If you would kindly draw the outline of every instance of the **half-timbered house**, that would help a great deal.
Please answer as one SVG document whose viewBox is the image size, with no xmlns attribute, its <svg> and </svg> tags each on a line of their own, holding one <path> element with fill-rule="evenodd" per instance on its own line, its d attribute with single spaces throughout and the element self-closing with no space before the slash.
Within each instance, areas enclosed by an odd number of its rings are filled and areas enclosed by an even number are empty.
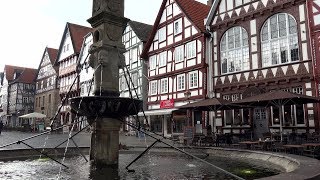
<svg viewBox="0 0 320 180">
<path fill-rule="evenodd" d="M 191 125 L 199 127 L 196 132 L 201 133 L 202 129 L 205 125 L 205 119 L 202 113 L 197 111 L 188 114 L 181 112 L 172 113 L 176 108 L 189 102 L 200 100 L 205 98 L 206 94 L 206 73 L 205 50 L 206 43 L 204 21 L 210 10 L 209 6 L 193 0 L 163 0 L 150 37 L 141 56 L 148 61 L 148 73 L 149 86 L 148 95 L 148 110 L 146 113 L 151 131 L 161 133 L 167 136 L 173 133 L 183 133 L 183 127 Z"/>
<path fill-rule="evenodd" d="M 92 67 L 90 67 L 88 62 L 89 60 L 89 51 L 90 47 L 93 43 L 93 34 L 94 33 L 90 32 L 84 38 L 79 57 L 79 62 L 82 68 L 82 70 L 80 72 L 80 96 L 92 96 L 93 94 L 93 77 L 94 71 Z M 77 126 L 82 129 L 83 128 L 87 125 L 86 117 L 82 116 L 84 117 L 80 117 L 81 121 L 82 122 L 79 122 Z"/>
<path fill-rule="evenodd" d="M 220 1 L 214 1 L 206 22 L 206 26 L 212 35 L 207 50 L 211 57 L 210 62 L 213 74 L 210 74 L 209 79 L 212 83 L 211 89 L 213 94 L 218 97 L 228 100 L 233 101 L 257 94 L 275 90 L 282 90 L 312 96 L 316 95 L 311 52 L 307 2 L 306 0 L 222 0 Z M 224 111 L 219 111 L 215 114 L 214 123 L 215 130 L 220 129 L 225 133 L 245 133 L 245 131 L 253 131 L 256 137 L 261 137 L 263 133 L 269 132 L 279 132 L 280 123 L 279 118 L 280 111 L 276 107 L 266 108 L 240 109 Z M 282 107 L 284 111 L 283 118 L 284 132 L 287 133 L 294 131 L 301 133 L 306 132 L 312 132 L 319 128 L 318 121 L 314 104 L 297 104 L 295 105 Z"/>
<path fill-rule="evenodd" d="M 70 23 L 67 23 L 65 28 L 59 48 L 57 58 L 55 63 L 59 66 L 59 76 L 58 78 L 60 83 L 59 92 L 60 97 L 61 101 L 64 97 L 70 98 L 75 97 L 80 95 L 79 81 L 77 67 L 78 59 L 79 55 L 83 42 L 83 37 L 91 32 L 91 28 L 83 26 Z M 61 110 L 60 117 L 62 125 L 71 124 L 74 120 L 74 116 L 71 112 L 70 103 L 66 101 Z M 65 132 L 69 130 L 67 126 L 63 131 Z M 75 79 L 76 80 L 73 86 L 71 86 Z"/>
<path fill-rule="evenodd" d="M 123 34 L 122 39 L 123 44 L 125 45 L 126 51 L 124 54 L 125 58 L 125 67 L 119 70 L 119 85 L 120 97 L 131 97 L 141 99 L 144 103 L 143 107 L 146 111 L 147 99 L 147 89 L 148 85 L 147 74 L 147 66 L 145 62 L 140 58 L 140 56 L 149 36 L 153 26 L 144 23 L 133 21 L 129 21 Z M 133 117 L 127 117 L 126 121 L 130 123 L 134 123 L 135 121 Z M 132 129 L 129 125 L 124 125 L 123 129 L 126 131 L 131 131 Z"/>
<path fill-rule="evenodd" d="M 37 69 L 34 69 L 22 67 L 7 65 L 5 65 L 4 72 L 4 83 L 3 89 L 6 94 L 3 103 L 7 103 L 3 106 L 6 114 L 6 119 L 8 126 L 12 127 L 23 126 L 22 121 L 19 121 L 19 116 L 30 113 L 34 111 L 34 105 L 35 85 L 34 81 L 37 73 Z"/>
<path fill-rule="evenodd" d="M 58 66 L 54 66 L 58 51 L 57 49 L 46 47 L 43 54 L 39 65 L 38 70 L 37 76 L 35 81 L 36 85 L 36 89 L 35 100 L 34 106 L 35 112 L 41 113 L 46 115 L 45 124 L 45 128 L 51 124 L 50 120 L 55 116 L 58 106 L 60 102 L 58 85 L 57 81 L 58 73 Z M 56 119 L 55 122 L 60 123 L 58 119 Z"/>
<path fill-rule="evenodd" d="M 3 87 L 4 73 L 2 72 L 0 72 L 0 121 L 4 121 L 3 118 L 4 114 L 3 105 L 4 107 L 3 100 L 3 95 L 2 91 Z"/>
</svg>

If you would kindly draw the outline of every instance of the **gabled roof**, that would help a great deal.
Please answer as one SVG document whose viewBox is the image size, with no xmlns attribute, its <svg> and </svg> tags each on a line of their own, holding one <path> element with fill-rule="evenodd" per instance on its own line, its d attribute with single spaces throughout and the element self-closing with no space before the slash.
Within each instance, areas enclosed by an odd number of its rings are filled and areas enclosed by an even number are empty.
<svg viewBox="0 0 320 180">
<path fill-rule="evenodd" d="M 43 62 L 46 52 L 48 52 L 49 57 L 51 64 L 56 72 L 57 74 L 59 70 L 59 68 L 60 67 L 56 66 L 55 62 L 57 58 L 58 52 L 58 50 L 53 48 L 46 47 L 44 51 L 40 62 L 37 70 L 36 77 L 37 77 L 41 67 L 41 65 Z"/>
<path fill-rule="evenodd" d="M 175 0 L 175 1 L 187 18 L 188 18 L 195 27 L 202 32 L 205 32 L 204 20 L 207 16 L 210 10 L 210 6 L 206 5 L 194 0 Z M 169 0 L 163 0 L 159 11 L 156 19 L 151 33 L 141 55 L 142 58 L 146 58 L 150 47 L 153 41 L 155 35 L 158 29 L 159 24 L 162 16 L 162 14 L 165 8 L 166 2 Z"/>
<path fill-rule="evenodd" d="M 201 32 L 205 32 L 205 30 L 204 21 L 208 14 L 210 10 L 210 6 L 206 5 L 194 0 L 176 0 L 176 2 L 179 6 L 181 9 L 190 20 Z"/>
<path fill-rule="evenodd" d="M 79 25 L 70 23 L 67 23 L 67 25 L 69 25 L 70 36 L 72 40 L 73 45 L 76 53 L 80 53 L 80 52 L 82 45 L 83 40 L 85 35 L 89 34 L 88 33 L 93 31 L 93 29 L 92 28 Z"/>
<path fill-rule="evenodd" d="M 146 42 L 148 39 L 153 27 L 154 26 L 143 23 L 135 21 L 131 21 L 133 20 L 129 21 L 128 23 L 132 29 L 138 37 L 142 42 Z"/>
<path fill-rule="evenodd" d="M 14 66 L 9 65 L 5 65 L 4 71 L 5 73 L 5 77 L 9 83 L 15 82 L 28 83 L 33 83 L 37 73 L 37 69 L 28 68 L 24 67 Z M 19 78 L 18 76 L 15 80 L 14 77 L 15 73 L 20 73 Z"/>
<path fill-rule="evenodd" d="M 46 49 L 47 49 L 51 63 L 54 64 L 55 61 L 57 57 L 58 53 L 58 49 L 51 48 L 47 47 Z"/>
<path fill-rule="evenodd" d="M 72 43 L 72 47 L 74 48 L 74 52 L 78 54 L 79 54 L 81 50 L 82 44 L 84 38 L 83 37 L 88 34 L 88 33 L 93 31 L 93 29 L 89 27 L 82 26 L 80 25 L 74 24 L 67 22 L 65 28 L 62 39 L 61 40 L 59 48 L 57 57 L 55 61 L 57 63 L 59 57 L 63 49 L 63 45 L 66 35 L 67 32 L 69 31 Z"/>
</svg>

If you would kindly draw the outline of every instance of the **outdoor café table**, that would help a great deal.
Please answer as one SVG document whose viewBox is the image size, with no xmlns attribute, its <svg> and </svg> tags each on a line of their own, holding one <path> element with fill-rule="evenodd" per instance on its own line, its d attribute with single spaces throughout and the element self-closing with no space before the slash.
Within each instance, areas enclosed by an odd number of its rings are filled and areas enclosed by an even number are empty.
<svg viewBox="0 0 320 180">
<path fill-rule="evenodd" d="M 311 153 L 314 157 L 315 153 L 315 151 L 316 147 L 320 147 L 320 143 L 305 143 L 301 145 L 307 148 L 303 151 L 306 152 Z"/>
<path fill-rule="evenodd" d="M 320 143 L 305 143 L 300 145 L 303 145 L 301 146 L 310 147 L 315 147 L 320 146 Z"/>
<path fill-rule="evenodd" d="M 301 149 L 303 149 L 304 146 L 300 145 L 291 144 L 287 144 L 282 146 L 285 148 L 285 152 L 287 152 L 287 148 L 288 149 L 293 153 L 295 154 L 299 152 L 298 150 Z"/>
<path fill-rule="evenodd" d="M 241 141 L 243 142 L 239 142 L 239 144 L 246 144 L 247 148 L 247 149 L 251 149 L 252 147 L 252 145 L 257 144 L 261 143 L 259 142 L 261 141 Z"/>
</svg>

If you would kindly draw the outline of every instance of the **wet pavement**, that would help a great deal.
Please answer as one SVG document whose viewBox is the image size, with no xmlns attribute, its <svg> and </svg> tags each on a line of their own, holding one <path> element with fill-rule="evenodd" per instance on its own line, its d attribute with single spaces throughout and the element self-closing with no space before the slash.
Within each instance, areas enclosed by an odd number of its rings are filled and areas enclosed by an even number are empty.
<svg viewBox="0 0 320 180">
<path fill-rule="evenodd" d="M 18 144 L 15 142 L 37 135 L 37 133 L 30 133 L 14 131 L 2 131 L 0 138 L 0 147 L 7 146 L 1 149 L 0 150 L 5 149 L 28 149 L 30 148 L 22 143 Z M 69 134 L 65 133 L 65 134 L 60 133 L 60 134 L 53 133 L 49 134 L 42 135 L 38 137 L 32 138 L 25 141 L 24 142 L 31 146 L 35 148 L 44 148 L 42 147 L 51 148 L 55 147 L 58 145 L 68 139 Z M 149 137 L 126 136 L 122 133 L 120 133 L 120 143 L 127 146 L 136 147 L 146 147 L 152 144 L 155 140 Z M 73 137 L 73 139 L 79 147 L 90 147 L 90 132 L 82 132 Z M 69 141 L 69 147 L 73 147 L 75 146 L 72 141 Z M 158 146 L 166 146 L 165 144 L 159 143 Z M 67 143 L 66 142 L 60 146 L 65 147 Z M 172 142 L 167 140 L 166 142 L 173 144 Z M 7 147 L 9 144 L 13 144 Z"/>
</svg>

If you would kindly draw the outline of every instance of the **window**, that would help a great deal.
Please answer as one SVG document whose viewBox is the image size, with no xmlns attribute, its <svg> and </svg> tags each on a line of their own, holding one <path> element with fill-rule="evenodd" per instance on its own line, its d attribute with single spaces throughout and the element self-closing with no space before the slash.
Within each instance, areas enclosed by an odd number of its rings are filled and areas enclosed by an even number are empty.
<svg viewBox="0 0 320 180">
<path fill-rule="evenodd" d="M 156 63 L 157 63 L 155 54 L 153 57 L 152 55 L 149 59 L 150 63 L 149 61 L 150 65 L 150 70 L 152 70 L 156 68 Z"/>
<path fill-rule="evenodd" d="M 136 62 L 138 60 L 137 49 L 138 48 L 135 48 L 131 50 L 131 54 L 132 62 Z"/>
<path fill-rule="evenodd" d="M 221 55 L 220 53 L 221 59 L 221 74 L 230 73 L 238 71 L 248 70 L 249 68 L 249 54 L 248 37 L 247 33 L 245 29 L 241 27 L 234 27 L 230 29 L 229 29 L 223 36 L 221 40 L 220 47 Z"/>
<path fill-rule="evenodd" d="M 180 19 L 174 22 L 174 35 L 176 35 L 182 32 L 182 19 Z"/>
<path fill-rule="evenodd" d="M 168 79 L 167 78 L 165 79 L 161 79 L 161 93 L 167 93 L 168 91 Z"/>
<path fill-rule="evenodd" d="M 42 108 L 44 106 L 45 102 L 45 96 L 43 96 L 42 101 Z"/>
<path fill-rule="evenodd" d="M 261 33 L 262 60 L 262 66 L 265 67 L 286 63 L 293 62 L 299 60 L 298 40 L 297 29 L 297 25 L 295 19 L 290 15 L 285 13 L 281 13 L 272 16 L 267 20 L 262 28 Z"/>
<path fill-rule="evenodd" d="M 177 89 L 178 91 L 183 90 L 185 90 L 185 76 L 183 73 L 182 75 L 178 75 L 177 78 Z"/>
<path fill-rule="evenodd" d="M 151 84 L 150 88 L 151 86 L 151 91 L 150 89 L 151 93 L 150 91 L 151 95 L 156 95 L 157 93 L 157 81 L 152 81 Z"/>
<path fill-rule="evenodd" d="M 23 97 L 23 103 L 28 103 L 28 98 L 27 97 Z"/>
<path fill-rule="evenodd" d="M 161 53 L 160 52 L 159 59 L 159 66 L 161 67 L 166 65 L 167 61 L 167 52 L 166 51 Z"/>
<path fill-rule="evenodd" d="M 174 53 L 175 61 L 176 63 L 181 62 L 184 60 L 184 49 L 183 44 L 182 46 L 176 47 Z"/>
<path fill-rule="evenodd" d="M 198 72 L 197 71 L 189 73 L 189 88 L 194 88 L 198 87 Z"/>
<path fill-rule="evenodd" d="M 187 43 L 186 47 L 187 51 L 187 59 L 194 58 L 196 55 L 196 41 L 192 41 L 192 42 Z"/>
<path fill-rule="evenodd" d="M 162 27 L 164 28 L 159 29 L 158 34 L 158 38 L 159 42 L 165 41 L 166 39 L 166 27 Z"/>
</svg>

